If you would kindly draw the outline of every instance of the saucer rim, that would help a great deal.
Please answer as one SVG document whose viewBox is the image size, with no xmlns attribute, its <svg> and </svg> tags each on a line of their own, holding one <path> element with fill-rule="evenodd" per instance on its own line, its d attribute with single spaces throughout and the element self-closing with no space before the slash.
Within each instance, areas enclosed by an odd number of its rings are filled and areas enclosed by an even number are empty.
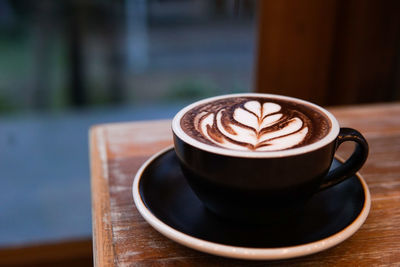
<svg viewBox="0 0 400 267">
<path fill-rule="evenodd" d="M 139 187 L 140 180 L 145 169 L 157 158 L 161 156 L 173 148 L 173 146 L 168 146 L 150 157 L 149 159 L 144 162 L 135 175 L 132 187 L 132 193 L 134 202 L 137 209 L 144 219 L 156 230 L 168 238 L 180 244 L 199 251 L 211 254 L 230 258 L 254 260 L 273 260 L 293 258 L 317 253 L 330 248 L 344 241 L 353 235 L 364 223 L 369 213 L 371 204 L 371 198 L 368 185 L 358 171 L 355 175 L 361 183 L 364 193 L 365 198 L 363 208 L 356 218 L 342 230 L 330 236 L 313 242 L 305 243 L 300 245 L 274 248 L 256 248 L 228 245 L 222 244 L 201 239 L 182 232 L 166 224 L 154 215 L 146 206 L 140 194 Z M 343 162 L 342 158 L 335 156 L 338 161 Z"/>
</svg>

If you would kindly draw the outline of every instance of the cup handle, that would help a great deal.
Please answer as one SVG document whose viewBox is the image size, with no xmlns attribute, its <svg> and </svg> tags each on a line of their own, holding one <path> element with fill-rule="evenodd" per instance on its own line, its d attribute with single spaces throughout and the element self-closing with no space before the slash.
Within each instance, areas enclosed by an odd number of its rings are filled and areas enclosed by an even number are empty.
<svg viewBox="0 0 400 267">
<path fill-rule="evenodd" d="M 343 181 L 352 176 L 362 167 L 366 160 L 368 155 L 369 149 L 368 143 L 361 133 L 354 129 L 350 128 L 341 128 L 338 136 L 336 140 L 335 152 L 342 142 L 351 141 L 356 142 L 356 146 L 354 151 L 350 157 L 340 166 L 334 169 L 329 171 L 325 179 L 327 179 L 322 184 L 318 190 L 321 191 L 333 186 Z"/>
</svg>

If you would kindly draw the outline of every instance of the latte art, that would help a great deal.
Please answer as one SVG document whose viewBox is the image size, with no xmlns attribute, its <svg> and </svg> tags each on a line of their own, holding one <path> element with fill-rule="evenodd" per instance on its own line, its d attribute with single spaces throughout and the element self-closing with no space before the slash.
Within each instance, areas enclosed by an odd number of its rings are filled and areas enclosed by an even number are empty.
<svg viewBox="0 0 400 267">
<path fill-rule="evenodd" d="M 205 144 L 230 150 L 262 152 L 285 150 L 304 146 L 318 141 L 325 137 L 330 130 L 331 125 L 328 118 L 322 113 L 308 105 L 289 100 L 263 97 L 233 97 L 223 98 L 195 105 L 183 113 L 179 120 L 179 125 L 183 132 L 190 138 Z"/>
<path fill-rule="evenodd" d="M 281 112 L 281 105 L 271 102 L 266 102 L 262 104 L 258 101 L 246 101 L 245 104 L 235 107 L 232 111 L 225 107 L 213 112 L 204 111 L 195 116 L 194 121 L 194 125 L 197 131 L 206 139 L 218 145 L 229 149 L 242 150 L 269 151 L 283 150 L 300 144 L 306 137 L 308 132 L 308 128 L 302 119 L 296 116 L 290 116 Z"/>
</svg>

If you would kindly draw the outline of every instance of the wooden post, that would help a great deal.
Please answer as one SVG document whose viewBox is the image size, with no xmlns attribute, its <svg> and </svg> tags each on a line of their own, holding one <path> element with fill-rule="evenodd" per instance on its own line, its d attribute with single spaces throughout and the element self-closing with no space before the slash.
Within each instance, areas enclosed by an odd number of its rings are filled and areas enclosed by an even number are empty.
<svg viewBox="0 0 400 267">
<path fill-rule="evenodd" d="M 329 1 L 308 0 L 301 1 L 267 1 L 259 1 L 259 34 L 255 91 L 261 92 L 283 94 L 301 98 L 324 105 L 359 103 L 360 102 L 389 101 L 398 98 L 399 83 L 396 75 L 400 66 L 399 61 L 400 30 L 399 1 L 375 1 L 371 0 Z"/>
</svg>

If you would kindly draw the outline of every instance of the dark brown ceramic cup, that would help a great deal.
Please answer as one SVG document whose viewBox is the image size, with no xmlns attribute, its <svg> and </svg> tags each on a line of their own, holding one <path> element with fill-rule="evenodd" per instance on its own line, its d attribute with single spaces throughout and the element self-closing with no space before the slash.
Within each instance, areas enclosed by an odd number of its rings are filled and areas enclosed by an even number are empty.
<svg viewBox="0 0 400 267">
<path fill-rule="evenodd" d="M 199 101 L 184 108 L 174 117 L 172 124 L 175 151 L 179 160 L 183 173 L 193 191 L 208 209 L 219 216 L 239 222 L 258 223 L 271 223 L 287 219 L 299 212 L 306 202 L 313 194 L 337 184 L 352 176 L 362 167 L 368 156 L 368 144 L 364 137 L 356 130 L 349 128 L 340 128 L 338 123 L 334 116 L 326 110 L 314 104 L 299 99 L 277 95 L 257 94 L 238 94 L 220 96 Z M 271 99 L 290 101 L 319 113 L 329 120 L 330 127 L 327 134 L 319 140 L 311 144 L 279 151 L 262 152 L 252 151 L 238 151 L 200 142 L 190 136 L 182 129 L 181 122 L 182 117 L 190 110 L 199 105 L 228 97 L 264 97 Z M 339 168 L 329 170 L 336 150 L 340 144 L 347 141 L 355 142 L 356 146 L 353 153 Z"/>
</svg>

